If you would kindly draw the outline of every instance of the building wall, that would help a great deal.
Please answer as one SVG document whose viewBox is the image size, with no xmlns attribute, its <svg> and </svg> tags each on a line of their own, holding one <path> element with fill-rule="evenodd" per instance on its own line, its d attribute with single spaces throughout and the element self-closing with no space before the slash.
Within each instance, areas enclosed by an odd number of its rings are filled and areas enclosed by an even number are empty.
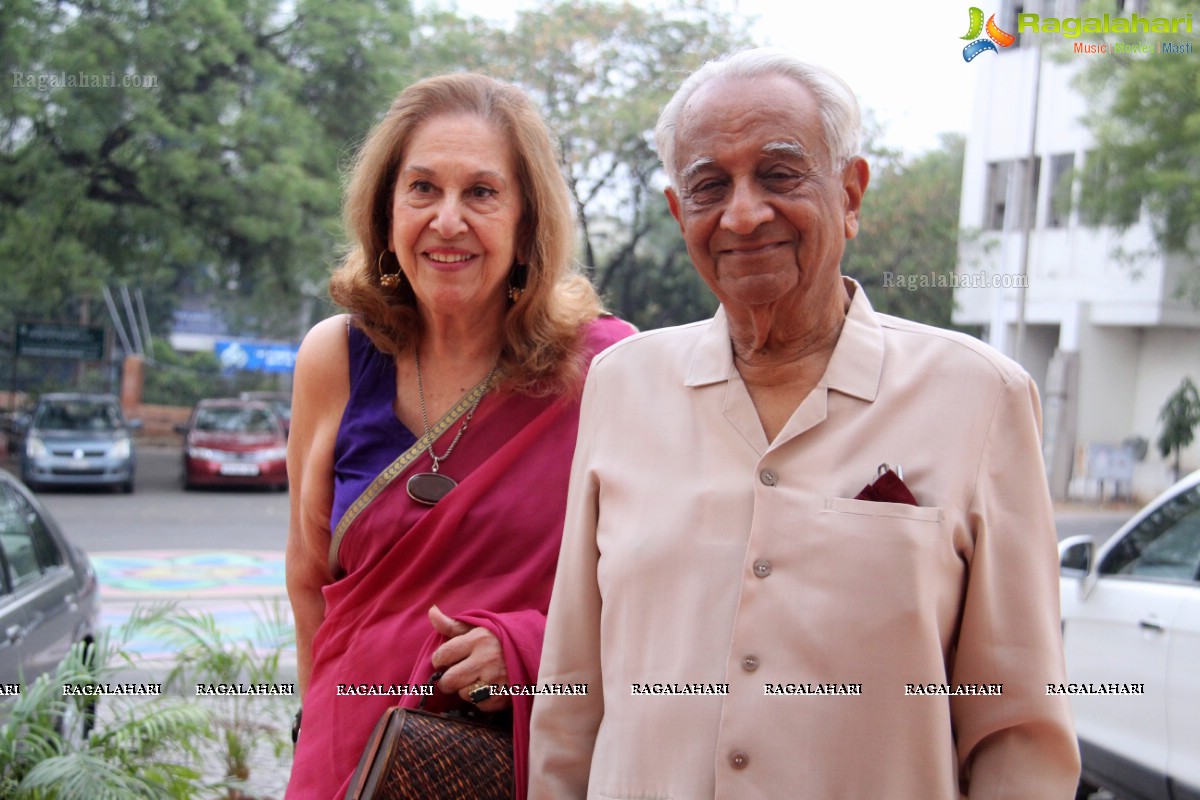
<svg viewBox="0 0 1200 800">
<path fill-rule="evenodd" d="M 1071 82 L 1086 57 L 1058 60 L 1043 55 L 1038 66 L 1038 49 L 1029 46 L 976 58 L 977 88 L 964 163 L 958 272 L 961 277 L 985 275 L 989 288 L 967 287 L 956 290 L 955 323 L 984 326 L 986 341 L 1013 356 L 1016 324 L 1023 317 L 1026 331 L 1020 359 L 1044 392 L 1048 363 L 1055 349 L 1078 353 L 1078 381 L 1073 424 L 1064 427 L 1078 448 L 1091 443 L 1118 443 L 1135 434 L 1151 442 L 1148 455 L 1135 471 L 1134 492 L 1143 499 L 1165 488 L 1169 478 L 1153 444 L 1161 427 L 1156 419 L 1164 401 L 1186 372 L 1200 383 L 1200 307 L 1178 296 L 1179 277 L 1196 269 L 1194 261 L 1157 252 L 1148 220 L 1143 219 L 1126 231 L 1086 224 L 1077 211 L 1079 186 L 1073 186 L 1073 206 L 1065 216 L 1051 206 L 1053 156 L 1072 154 L 1075 170 L 1082 169 L 1093 142 L 1085 124 L 1090 106 Z M 1003 191 L 989 186 L 989 165 L 1029 159 L 1031 144 L 1039 165 L 1036 205 L 1027 243 L 1021 214 L 1025 185 L 1019 164 L 1008 168 L 1014 175 Z M 1184 468 L 1200 468 L 1200 444 L 1185 451 Z M 1002 224 L 997 222 L 997 203 L 1003 206 Z M 1033 126 L 1036 93 L 1037 123 Z"/>
<path fill-rule="evenodd" d="M 1134 431 L 1149 441 L 1150 449 L 1145 462 L 1135 476 L 1135 489 L 1142 496 L 1152 495 L 1161 490 L 1169 479 L 1166 468 L 1172 459 L 1161 459 L 1155 443 L 1162 429 L 1158 417 L 1167 398 L 1179 385 L 1184 376 L 1190 377 L 1193 383 L 1200 387 L 1200 331 L 1176 328 L 1159 328 L 1145 331 L 1142 342 L 1139 377 L 1136 385 L 1133 424 Z M 1181 465 L 1183 474 L 1200 468 L 1200 442 L 1194 442 L 1181 453 Z"/>
<path fill-rule="evenodd" d="M 1135 432 L 1135 413 L 1137 388 L 1141 363 L 1142 333 L 1137 328 L 1098 326 L 1089 323 L 1082 326 L 1079 338 L 1079 398 L 1077 422 L 1077 444 L 1100 443 L 1119 443 Z"/>
</svg>

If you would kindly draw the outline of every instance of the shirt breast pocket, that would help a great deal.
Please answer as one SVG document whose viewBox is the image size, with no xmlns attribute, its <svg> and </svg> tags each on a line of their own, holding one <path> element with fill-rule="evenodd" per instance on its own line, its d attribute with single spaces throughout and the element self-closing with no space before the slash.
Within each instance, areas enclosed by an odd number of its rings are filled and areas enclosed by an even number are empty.
<svg viewBox="0 0 1200 800">
<path fill-rule="evenodd" d="M 922 522 L 940 523 L 944 518 L 943 510 L 938 507 L 917 506 L 901 503 L 881 502 L 829 496 L 825 498 L 824 509 L 828 512 L 856 515 L 873 518 L 907 520 Z"/>
<path fill-rule="evenodd" d="M 939 627 L 955 615 L 964 574 L 964 561 L 955 546 L 954 517 L 945 508 L 843 498 L 827 496 L 808 536 L 803 536 L 805 580 L 846 606 L 846 626 L 877 643 L 890 642 L 901 648 L 904 641 L 918 641 L 930 634 L 930 627 Z M 822 613 L 838 613 L 827 606 Z"/>
</svg>

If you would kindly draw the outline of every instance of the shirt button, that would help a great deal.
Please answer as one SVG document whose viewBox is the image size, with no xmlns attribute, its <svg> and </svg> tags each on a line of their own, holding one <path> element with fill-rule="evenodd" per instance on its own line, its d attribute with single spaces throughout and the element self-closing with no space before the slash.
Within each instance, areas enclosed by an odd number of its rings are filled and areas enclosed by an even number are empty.
<svg viewBox="0 0 1200 800">
<path fill-rule="evenodd" d="M 749 761 L 749 755 L 742 751 L 736 751 L 730 755 L 729 760 L 732 767 L 737 770 L 745 769 L 748 765 Z"/>
<path fill-rule="evenodd" d="M 767 486 L 775 486 L 778 481 L 778 474 L 773 470 L 769 469 L 765 469 L 760 472 L 760 479 L 763 484 Z"/>
<path fill-rule="evenodd" d="M 764 578 L 770 575 L 773 570 L 769 561 L 764 559 L 760 559 L 755 562 L 753 566 L 753 571 L 756 576 L 760 578 Z"/>
<path fill-rule="evenodd" d="M 748 672 L 754 672 L 759 666 L 759 659 L 755 656 L 751 655 L 749 656 L 745 656 L 742 661 L 742 668 Z"/>
</svg>

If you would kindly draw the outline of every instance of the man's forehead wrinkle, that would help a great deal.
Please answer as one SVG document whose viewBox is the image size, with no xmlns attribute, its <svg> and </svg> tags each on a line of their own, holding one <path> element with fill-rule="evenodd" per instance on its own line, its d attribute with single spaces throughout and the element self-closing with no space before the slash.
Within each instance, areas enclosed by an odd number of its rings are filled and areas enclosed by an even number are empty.
<svg viewBox="0 0 1200 800">
<path fill-rule="evenodd" d="M 809 161 L 817 156 L 813 149 L 802 144 L 799 137 L 789 131 L 779 129 L 779 117 L 775 110 L 765 107 L 757 107 L 735 114 L 721 104 L 720 99 L 705 93 L 699 94 L 689 100 L 682 113 L 676 130 L 677 154 L 684 158 L 691 158 L 679 169 L 679 180 L 685 181 L 705 169 L 717 163 L 714 152 L 769 137 L 769 141 L 758 148 L 758 155 L 763 158 L 785 158 Z"/>
</svg>

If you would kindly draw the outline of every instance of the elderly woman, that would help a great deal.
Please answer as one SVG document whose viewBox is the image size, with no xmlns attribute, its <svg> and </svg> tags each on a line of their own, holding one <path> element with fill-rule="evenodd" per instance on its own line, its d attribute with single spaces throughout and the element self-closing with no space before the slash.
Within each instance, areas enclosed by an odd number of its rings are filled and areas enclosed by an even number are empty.
<svg viewBox="0 0 1200 800">
<path fill-rule="evenodd" d="M 573 210 L 551 138 L 528 98 L 516 88 L 483 76 L 458 74 L 428 79 L 405 89 L 370 135 L 356 161 L 345 201 L 345 221 L 355 245 L 331 281 L 332 297 L 351 312 L 322 321 L 306 336 L 297 362 L 288 461 L 292 494 L 286 577 L 297 629 L 298 677 L 305 707 L 287 799 L 342 797 L 374 723 L 396 696 L 352 693 L 361 684 L 396 686 L 423 684 L 438 670 L 441 708 L 475 702 L 485 712 L 508 708 L 509 697 L 483 698 L 479 686 L 535 681 L 559 544 L 582 378 L 593 354 L 632 332 L 630 325 L 603 314 L 591 285 L 573 270 Z M 512 698 L 517 798 L 525 794 L 524 753 L 531 701 Z"/>
</svg>

